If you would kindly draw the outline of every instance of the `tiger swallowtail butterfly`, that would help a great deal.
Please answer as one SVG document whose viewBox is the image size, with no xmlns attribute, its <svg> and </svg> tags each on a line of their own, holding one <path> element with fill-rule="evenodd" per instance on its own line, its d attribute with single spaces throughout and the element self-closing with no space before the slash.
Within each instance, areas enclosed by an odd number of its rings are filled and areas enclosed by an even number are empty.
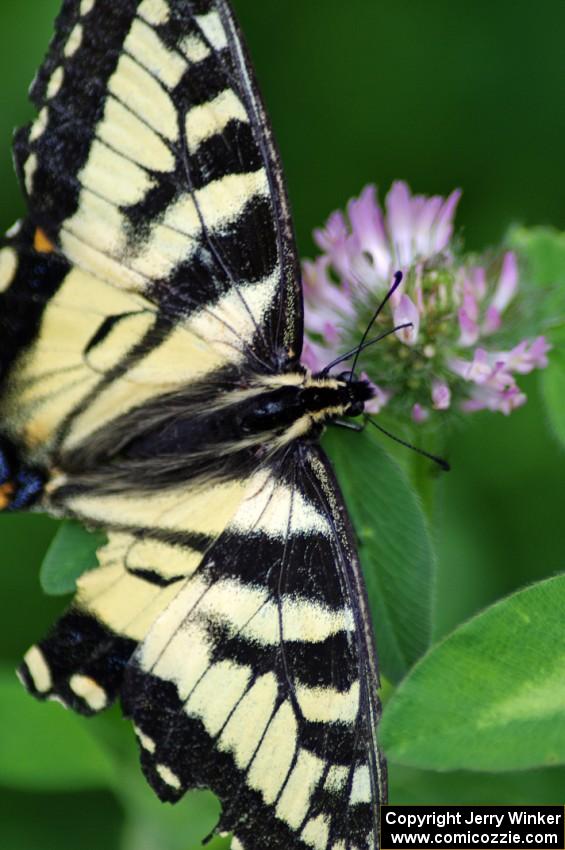
<svg viewBox="0 0 565 850">
<path fill-rule="evenodd" d="M 227 0 L 65 0 L 51 45 L 30 91 L 38 116 L 14 137 L 15 162 L 29 213 L 6 235 L 0 251 L 0 507 L 7 511 L 32 507 L 106 532 L 97 567 L 81 576 L 74 602 L 44 640 L 29 650 L 18 672 L 26 688 L 39 699 L 57 699 L 81 714 L 93 715 L 119 700 L 137 735 L 144 775 L 162 801 L 177 802 L 191 787 L 210 787 L 223 804 L 217 832 L 233 832 L 233 850 L 373 850 L 379 846 L 379 803 L 386 799 L 385 765 L 375 738 L 380 711 L 373 634 L 352 531 L 332 469 L 318 442 L 325 422 L 360 413 L 373 392 L 367 382 L 308 372 L 300 363 L 303 321 L 299 265 L 279 158 L 239 28 Z"/>
</svg>

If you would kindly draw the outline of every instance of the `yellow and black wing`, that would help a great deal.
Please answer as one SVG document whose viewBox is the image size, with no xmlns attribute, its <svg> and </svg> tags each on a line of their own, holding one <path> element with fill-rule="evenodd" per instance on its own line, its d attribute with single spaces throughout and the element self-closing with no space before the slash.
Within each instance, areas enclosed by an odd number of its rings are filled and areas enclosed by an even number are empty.
<svg viewBox="0 0 565 850">
<path fill-rule="evenodd" d="M 30 210 L 27 219 L 8 234 L 0 251 L 0 509 L 35 507 L 106 530 L 109 543 L 99 551 L 99 567 L 81 577 L 75 602 L 46 638 L 28 652 L 19 674 L 38 698 L 57 699 L 83 714 L 97 713 L 119 697 L 136 727 L 147 777 L 161 798 L 176 800 L 190 787 L 211 786 L 223 801 L 222 829 L 234 831 L 233 849 L 368 850 L 378 845 L 378 804 L 386 797 L 384 769 L 374 737 L 379 713 L 374 652 L 358 564 L 336 482 L 319 447 L 297 440 L 270 452 L 246 440 L 241 410 L 263 388 L 304 380 L 298 364 L 302 341 L 302 307 L 295 248 L 278 157 L 241 38 L 226 0 L 65 0 L 50 51 L 32 87 L 38 119 L 16 135 L 15 158 Z"/>
<path fill-rule="evenodd" d="M 64 3 L 51 48 L 30 91 L 39 112 L 37 119 L 15 135 L 15 161 L 29 207 L 29 218 L 3 248 L 0 357 L 4 387 L 3 417 L 34 450 L 46 443 L 50 451 L 67 440 L 76 443 L 108 417 L 150 397 L 157 385 L 170 389 L 248 359 L 258 371 L 273 371 L 281 359 L 298 360 L 302 337 L 302 309 L 295 250 L 279 163 L 266 118 L 231 12 L 224 0 L 139 0 L 72 0 Z M 120 382 L 127 370 L 130 387 Z"/>
<path fill-rule="evenodd" d="M 222 0 L 65 0 L 49 52 L 30 90 L 39 117 L 15 135 L 15 160 L 29 208 L 28 217 L 9 232 L 0 249 L 0 509 L 17 510 L 32 504 L 61 516 L 72 516 L 110 532 L 110 546 L 101 556 L 103 567 L 118 564 L 111 605 L 77 632 L 74 613 L 61 624 L 53 653 L 67 657 L 66 632 L 78 648 L 74 661 L 79 667 L 96 643 L 95 658 L 105 658 L 99 626 L 105 621 L 111 633 L 139 639 L 142 631 L 111 619 L 121 600 L 140 598 L 141 611 L 159 564 L 168 563 L 156 586 L 173 586 L 176 573 L 171 566 L 182 556 L 181 577 L 195 566 L 229 520 L 241 498 L 246 470 L 238 453 L 220 481 L 194 483 L 187 472 L 179 475 L 174 439 L 162 451 L 148 438 L 155 469 L 169 471 L 165 481 L 114 458 L 157 411 L 166 419 L 179 392 L 191 393 L 192 407 L 221 407 L 224 394 L 238 388 L 247 370 L 268 375 L 278 370 L 281 359 L 297 362 L 302 335 L 302 309 L 293 238 L 278 158 L 245 51 L 228 5 Z M 151 605 L 152 616 L 170 597 L 172 591 L 159 592 Z M 200 464 L 209 480 L 213 445 Z M 132 646 L 127 642 L 116 649 L 124 665 Z M 66 698 L 57 684 L 43 692 Z M 107 665 L 119 666 L 110 652 Z"/>
<path fill-rule="evenodd" d="M 252 326 L 260 338 L 253 340 L 253 351 L 271 359 L 280 345 L 298 346 L 302 338 L 301 299 L 293 237 L 280 166 L 265 113 L 229 5 L 222 0 L 66 0 L 51 48 L 30 92 L 39 112 L 36 121 L 16 134 L 15 160 L 34 222 L 77 267 L 121 289 L 143 294 L 175 322 L 209 306 L 238 313 L 237 325 Z"/>
<path fill-rule="evenodd" d="M 122 696 L 125 713 L 133 719 L 142 751 L 142 763 L 148 779 L 163 800 L 176 801 L 189 787 L 212 787 L 224 806 L 218 830 L 234 833 L 233 850 L 305 850 L 309 848 L 364 850 L 378 847 L 378 802 L 386 792 L 385 768 L 376 747 L 375 732 L 379 710 L 372 638 L 360 573 L 347 519 L 327 460 L 319 448 L 298 445 L 278 466 L 255 476 L 239 509 L 194 576 L 186 581 L 165 613 L 156 622 L 128 666 Z"/>
<path fill-rule="evenodd" d="M 131 717 L 139 742 L 145 775 L 162 800 L 176 802 L 192 787 L 211 787 L 223 803 L 219 832 L 233 832 L 232 850 L 319 850 L 373 850 L 378 847 L 378 802 L 386 795 L 386 769 L 374 738 L 380 710 L 370 622 L 350 528 L 328 461 L 318 447 L 297 444 L 269 469 L 260 469 L 248 479 L 237 509 L 215 542 L 198 558 L 195 539 L 163 543 L 168 517 L 162 516 L 161 541 L 150 535 L 113 534 L 100 554 L 100 567 L 81 578 L 75 607 L 61 619 L 50 636 L 29 651 L 19 674 L 36 697 L 58 699 L 86 715 L 103 710 L 119 695 L 125 715 Z"/>
</svg>

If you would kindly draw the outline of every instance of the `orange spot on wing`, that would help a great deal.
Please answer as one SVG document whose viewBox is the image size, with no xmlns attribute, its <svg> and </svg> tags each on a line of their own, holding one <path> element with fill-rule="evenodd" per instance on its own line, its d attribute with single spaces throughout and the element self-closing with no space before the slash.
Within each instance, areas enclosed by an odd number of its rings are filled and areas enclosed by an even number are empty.
<svg viewBox="0 0 565 850">
<path fill-rule="evenodd" d="M 35 232 L 34 239 L 34 247 L 37 252 L 44 253 L 50 253 L 55 250 L 55 246 L 50 240 L 45 233 L 41 228 L 37 228 Z"/>
<path fill-rule="evenodd" d="M 11 482 L 7 482 L 0 486 L 0 511 L 6 509 L 9 505 L 11 501 L 11 497 L 14 492 L 14 486 Z"/>
</svg>

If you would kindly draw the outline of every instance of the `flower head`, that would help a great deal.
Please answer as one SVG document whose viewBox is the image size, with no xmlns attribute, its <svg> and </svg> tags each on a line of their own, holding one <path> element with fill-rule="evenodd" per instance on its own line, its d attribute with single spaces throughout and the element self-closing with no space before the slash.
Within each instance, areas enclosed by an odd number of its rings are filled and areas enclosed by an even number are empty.
<svg viewBox="0 0 565 850">
<path fill-rule="evenodd" d="M 322 253 L 314 262 L 304 262 L 305 324 L 307 333 L 303 362 L 315 372 L 358 342 L 372 314 L 390 289 L 394 273 L 400 270 L 405 278 L 375 323 L 375 336 L 397 326 L 398 331 L 362 355 L 376 390 L 371 412 L 379 413 L 385 406 L 409 413 L 414 422 L 422 423 L 455 408 L 466 413 L 486 409 L 508 414 L 526 402 L 526 395 L 518 388 L 516 377 L 547 365 L 548 344 L 544 337 L 524 338 L 509 348 L 500 343 L 508 337 L 507 316 L 514 311 L 511 328 L 519 332 L 519 272 L 516 254 L 507 251 L 498 261 L 486 263 L 458 256 L 453 245 L 454 218 L 461 192 L 455 191 L 446 198 L 413 195 L 405 182 L 394 182 L 381 208 L 375 186 L 368 186 L 348 204 L 347 214 L 337 210 L 313 236 Z"/>
<path fill-rule="evenodd" d="M 324 228 L 314 230 L 314 240 L 343 283 L 354 290 L 369 291 L 388 289 L 393 273 L 399 270 L 405 271 L 417 261 L 441 254 L 448 246 L 453 231 L 453 217 L 460 195 L 459 191 L 453 192 L 447 200 L 437 197 L 411 196 L 407 185 L 399 181 L 394 183 L 386 199 L 386 215 L 377 201 L 376 186 L 366 186 L 359 198 L 350 200 L 346 217 L 340 210 L 331 214 Z"/>
</svg>

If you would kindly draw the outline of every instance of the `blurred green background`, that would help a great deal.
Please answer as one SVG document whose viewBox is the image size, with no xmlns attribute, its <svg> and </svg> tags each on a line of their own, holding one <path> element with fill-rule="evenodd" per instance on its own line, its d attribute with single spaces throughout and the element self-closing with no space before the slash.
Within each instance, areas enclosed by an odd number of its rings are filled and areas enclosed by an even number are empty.
<svg viewBox="0 0 565 850">
<path fill-rule="evenodd" d="M 311 230 L 368 182 L 377 182 L 384 192 L 394 178 L 405 178 L 417 192 L 446 194 L 457 185 L 465 191 L 457 220 L 468 248 L 479 250 L 500 242 L 511 223 L 565 225 L 564 172 L 565 105 L 563 100 L 565 5 L 561 0 L 541 0 L 533 6 L 524 0 L 426 0 L 323 0 L 235 1 L 283 154 L 302 256 L 312 255 Z M 438 637 L 473 613 L 509 591 L 564 569 L 565 528 L 563 521 L 565 457 L 546 424 L 534 375 L 523 381 L 529 404 L 507 419 L 499 415 L 477 415 L 452 438 L 449 454 L 454 471 L 443 480 L 437 536 L 440 558 L 435 632 Z M 117 849 L 123 812 L 109 791 L 38 793 L 0 788 L 0 841 L 7 850 Z M 0 7 L 0 128 L 1 226 L 6 228 L 24 211 L 11 165 L 10 144 L 12 129 L 33 115 L 25 93 L 47 45 L 59 0 L 2 0 Z M 13 666 L 31 642 L 41 636 L 63 603 L 43 596 L 37 581 L 38 566 L 55 526 L 44 518 L 1 517 L 0 662 Z M 498 775 L 436 775 L 392 769 L 392 797 L 396 802 L 559 803 L 565 798 L 565 773 L 561 770 Z"/>
</svg>

